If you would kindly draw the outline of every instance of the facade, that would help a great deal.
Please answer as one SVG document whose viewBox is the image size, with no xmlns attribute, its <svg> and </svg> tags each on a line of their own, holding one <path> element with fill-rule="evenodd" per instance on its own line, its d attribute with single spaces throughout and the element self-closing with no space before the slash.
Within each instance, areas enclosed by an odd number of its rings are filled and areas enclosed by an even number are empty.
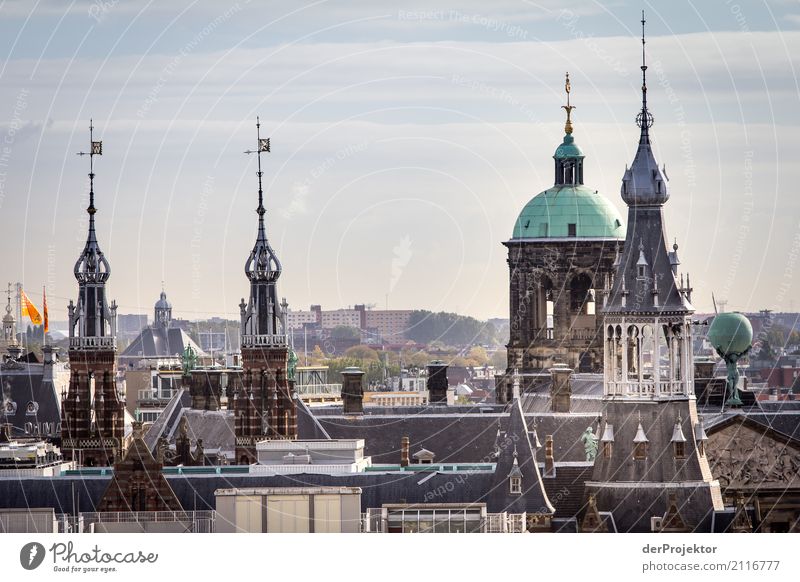
<svg viewBox="0 0 800 582">
<path fill-rule="evenodd" d="M 535 374 L 559 362 L 581 371 L 593 371 L 602 369 L 602 337 L 598 312 L 601 294 L 613 273 L 620 246 L 625 237 L 625 227 L 614 205 L 594 189 L 584 185 L 584 154 L 574 140 L 569 100 L 570 84 L 567 75 L 567 119 L 564 138 L 554 154 L 555 168 L 555 185 L 531 199 L 522 210 L 515 224 L 512 238 L 504 243 L 508 250 L 510 309 L 510 333 L 507 372 L 498 378 L 497 395 L 499 403 L 512 399 L 512 377 L 514 369 L 519 372 L 523 392 L 535 382 Z"/>
<path fill-rule="evenodd" d="M 89 227 L 86 244 L 74 267 L 74 275 L 79 284 L 77 305 L 71 301 L 68 306 L 69 322 L 69 345 L 70 381 L 68 391 L 63 397 L 61 416 L 62 451 L 68 460 L 75 460 L 86 465 L 111 465 L 123 450 L 125 406 L 116 386 L 116 303 L 107 301 L 106 284 L 111 272 L 109 262 L 101 251 L 96 237 L 95 222 L 93 156 L 102 154 L 102 142 L 92 140 L 93 127 L 90 123 L 90 197 L 88 209 Z"/>
<path fill-rule="evenodd" d="M 583 521 L 583 530 L 598 531 L 607 527 L 598 514 L 609 511 L 619 531 L 690 531 L 707 529 L 713 512 L 723 510 L 719 484 L 712 476 L 704 446 L 705 435 L 698 419 L 694 387 L 691 289 L 678 280 L 677 244 L 668 251 L 662 208 L 669 198 L 666 175 L 658 167 L 651 148 L 650 129 L 654 120 L 647 107 L 646 65 L 643 59 L 642 109 L 636 120 L 641 132 L 636 157 L 623 176 L 621 195 L 629 209 L 627 237 L 608 298 L 602 310 L 605 345 L 603 425 L 591 480 L 585 484 L 589 508 Z"/>
<path fill-rule="evenodd" d="M 361 529 L 361 489 L 357 487 L 286 487 L 282 488 L 220 489 L 215 492 L 217 511 L 217 532 L 232 533 L 359 533 Z"/>
<path fill-rule="evenodd" d="M 245 272 L 250 283 L 250 297 L 246 304 L 243 298 L 240 304 L 241 323 L 242 383 L 234 398 L 236 441 L 236 458 L 242 465 L 256 462 L 256 443 L 267 438 L 282 438 L 293 439 L 297 437 L 297 410 L 292 387 L 289 383 L 287 370 L 289 349 L 286 332 L 286 302 L 278 303 L 277 283 L 282 271 L 281 263 L 267 240 L 264 217 L 266 212 L 263 202 L 261 153 L 268 150 L 268 140 L 262 140 L 259 132 L 257 149 L 258 163 L 258 229 L 256 242 L 245 265 Z M 256 127 L 260 132 L 260 122 Z"/>
</svg>

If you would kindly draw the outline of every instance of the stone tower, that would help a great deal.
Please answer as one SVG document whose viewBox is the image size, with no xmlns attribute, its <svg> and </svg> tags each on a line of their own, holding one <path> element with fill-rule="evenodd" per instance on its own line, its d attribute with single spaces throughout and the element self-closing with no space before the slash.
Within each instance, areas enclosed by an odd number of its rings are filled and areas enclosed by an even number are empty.
<svg viewBox="0 0 800 582">
<path fill-rule="evenodd" d="M 568 74 L 565 87 L 567 94 L 565 137 L 554 153 L 555 175 L 554 185 L 530 200 L 521 212 L 515 224 L 512 239 L 503 243 L 508 249 L 510 308 L 510 336 L 506 374 L 497 378 L 497 400 L 504 403 L 511 398 L 514 369 L 519 372 L 523 392 L 531 387 L 538 373 L 547 378 L 546 370 L 559 362 L 579 371 L 599 371 L 602 367 L 602 336 L 599 316 L 600 294 L 615 270 L 615 263 L 620 243 L 625 239 L 625 227 L 615 206 L 596 190 L 584 184 L 584 154 L 574 140 L 569 99 L 571 88 Z"/>
<path fill-rule="evenodd" d="M 90 158 L 89 224 L 87 240 L 83 251 L 74 266 L 74 275 L 78 282 L 78 294 L 77 305 L 71 301 L 68 306 L 69 324 L 69 350 L 70 378 L 68 390 L 62 397 L 61 425 L 62 449 L 66 458 L 73 459 L 86 466 L 109 466 L 121 454 L 124 434 L 124 402 L 116 387 L 116 304 L 107 302 L 106 284 L 111 272 L 109 263 L 100 249 L 95 233 L 95 221 L 93 156 L 102 154 L 102 142 L 93 140 L 93 128 L 90 122 L 90 150 L 87 154 Z"/>
<path fill-rule="evenodd" d="M 171 326 L 172 314 L 172 306 L 170 301 L 168 301 L 165 291 L 162 289 L 159 299 L 154 305 L 154 327 L 159 328 L 168 328 Z"/>
<path fill-rule="evenodd" d="M 266 237 L 262 183 L 261 152 L 269 152 L 269 139 L 260 139 L 260 122 L 257 121 L 258 139 L 256 152 L 258 159 L 258 229 L 256 242 L 245 265 L 245 271 L 250 283 L 250 295 L 247 303 L 243 298 L 240 304 L 241 325 L 242 383 L 234 398 L 236 445 L 236 460 L 243 465 L 256 462 L 256 444 L 259 440 L 280 438 L 297 439 L 297 418 L 296 405 L 288 379 L 287 370 L 289 348 L 285 327 L 285 306 L 278 303 L 277 282 L 282 272 L 281 264 Z"/>
<path fill-rule="evenodd" d="M 17 345 L 17 331 L 16 322 L 12 312 L 13 310 L 11 304 L 11 283 L 8 283 L 7 296 L 7 304 L 5 308 L 6 312 L 2 319 L 2 338 L 0 338 L 0 349 L 4 349 L 13 346 Z"/>
<path fill-rule="evenodd" d="M 666 174 L 656 165 L 649 133 L 654 120 L 647 108 L 646 71 L 643 34 L 643 63 L 642 108 L 637 118 L 640 134 L 636 157 L 623 176 L 621 195 L 628 207 L 628 228 L 624 248 L 607 302 L 602 311 L 605 349 L 604 360 L 604 421 L 592 479 L 586 485 L 586 495 L 595 501 L 597 510 L 612 513 L 619 531 L 664 531 L 681 522 L 690 530 L 707 529 L 711 512 L 722 509 L 719 484 L 713 480 L 703 447 L 698 445 L 698 419 L 693 385 L 692 324 L 691 290 L 677 279 L 677 249 L 668 251 L 662 206 L 669 200 Z"/>
</svg>

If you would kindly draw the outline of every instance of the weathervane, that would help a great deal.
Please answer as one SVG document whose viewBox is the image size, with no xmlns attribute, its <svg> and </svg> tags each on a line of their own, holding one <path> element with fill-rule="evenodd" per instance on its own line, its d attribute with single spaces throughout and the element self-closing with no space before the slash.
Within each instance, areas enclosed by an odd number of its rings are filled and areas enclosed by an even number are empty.
<svg viewBox="0 0 800 582">
<path fill-rule="evenodd" d="M 76 154 L 80 156 L 89 155 L 90 157 L 90 170 L 89 174 L 90 182 L 90 202 L 87 211 L 92 217 L 96 211 L 94 204 L 93 179 L 95 175 L 93 171 L 93 157 L 96 155 L 102 155 L 102 141 L 93 141 L 93 122 L 90 118 L 90 148 L 89 152 L 79 152 Z"/>
<path fill-rule="evenodd" d="M 576 107 L 571 105 L 570 104 L 570 98 L 571 86 L 570 82 L 569 73 L 566 73 L 565 90 L 567 98 L 567 104 L 561 107 L 566 110 L 567 116 L 565 127 L 565 134 L 571 134 L 573 130 L 571 119 L 571 111 Z"/>
<path fill-rule="evenodd" d="M 259 183 L 259 187 L 258 191 L 259 195 L 259 203 L 258 210 L 259 216 L 263 216 L 265 211 L 263 205 L 262 177 L 263 173 L 261 169 L 261 153 L 264 152 L 270 153 L 270 138 L 260 138 L 260 119 L 258 116 L 256 125 L 257 129 L 257 150 L 247 150 L 243 153 L 248 154 L 256 153 L 258 158 L 258 169 L 257 174 Z"/>
</svg>

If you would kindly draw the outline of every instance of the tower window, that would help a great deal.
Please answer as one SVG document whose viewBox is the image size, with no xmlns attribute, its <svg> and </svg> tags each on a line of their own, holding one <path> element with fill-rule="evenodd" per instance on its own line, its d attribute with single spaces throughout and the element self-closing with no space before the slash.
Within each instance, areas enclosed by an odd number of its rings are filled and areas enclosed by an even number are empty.
<svg viewBox="0 0 800 582">
<path fill-rule="evenodd" d="M 613 450 L 613 446 L 612 442 L 604 442 L 603 445 L 603 457 L 606 459 L 610 459 L 612 455 Z"/>
<path fill-rule="evenodd" d="M 674 442 L 674 449 L 675 459 L 681 459 L 685 458 L 685 442 Z"/>
<path fill-rule="evenodd" d="M 576 225 L 575 223 L 569 223 L 568 226 L 568 235 L 569 237 L 573 237 L 577 236 L 577 232 Z"/>
<path fill-rule="evenodd" d="M 510 480 L 510 493 L 513 494 L 518 494 L 516 495 L 522 494 L 522 481 L 520 477 L 512 477 Z"/>
<path fill-rule="evenodd" d="M 637 277 L 640 278 L 645 278 L 646 276 L 645 266 L 643 265 L 638 265 L 637 268 Z"/>
<path fill-rule="evenodd" d="M 634 459 L 639 460 L 645 460 L 647 457 L 647 443 L 643 442 L 635 443 L 634 452 Z"/>
</svg>

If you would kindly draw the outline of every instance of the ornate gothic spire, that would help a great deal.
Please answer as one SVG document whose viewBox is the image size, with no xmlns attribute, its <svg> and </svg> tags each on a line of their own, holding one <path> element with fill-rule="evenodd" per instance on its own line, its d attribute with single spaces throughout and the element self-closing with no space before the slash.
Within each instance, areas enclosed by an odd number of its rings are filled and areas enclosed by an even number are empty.
<svg viewBox="0 0 800 582">
<path fill-rule="evenodd" d="M 636 122 L 640 129 L 640 137 L 636 155 L 631 167 L 624 173 L 622 188 L 622 198 L 629 206 L 662 205 L 668 200 L 667 179 L 663 171 L 659 169 L 651 148 L 649 129 L 654 124 L 654 119 L 647 106 L 647 96 L 646 73 L 647 69 L 645 48 L 646 44 L 644 29 L 645 20 L 643 11 L 642 16 L 642 78 L 642 107 L 636 118 Z"/>
<path fill-rule="evenodd" d="M 88 155 L 90 162 L 90 170 L 89 174 L 90 182 L 89 204 L 87 211 L 89 218 L 89 226 L 86 245 L 74 266 L 74 275 L 79 283 L 104 283 L 110 275 L 110 266 L 99 247 L 96 236 L 95 227 L 95 212 L 93 182 L 95 175 L 93 169 L 93 156 L 102 154 L 102 141 L 93 141 L 93 125 L 90 119 L 90 147 L 88 152 L 77 152 L 81 156 Z"/>
<path fill-rule="evenodd" d="M 261 159 L 261 152 L 270 152 L 270 138 L 260 138 L 260 120 L 257 116 L 257 150 L 246 150 L 246 154 L 256 153 L 258 161 L 258 206 L 256 210 L 258 214 L 258 230 L 256 243 L 245 265 L 245 271 L 250 281 L 276 281 L 280 276 L 282 270 L 280 262 L 267 240 L 264 216 L 266 212 L 263 202 L 263 197 Z"/>
</svg>

